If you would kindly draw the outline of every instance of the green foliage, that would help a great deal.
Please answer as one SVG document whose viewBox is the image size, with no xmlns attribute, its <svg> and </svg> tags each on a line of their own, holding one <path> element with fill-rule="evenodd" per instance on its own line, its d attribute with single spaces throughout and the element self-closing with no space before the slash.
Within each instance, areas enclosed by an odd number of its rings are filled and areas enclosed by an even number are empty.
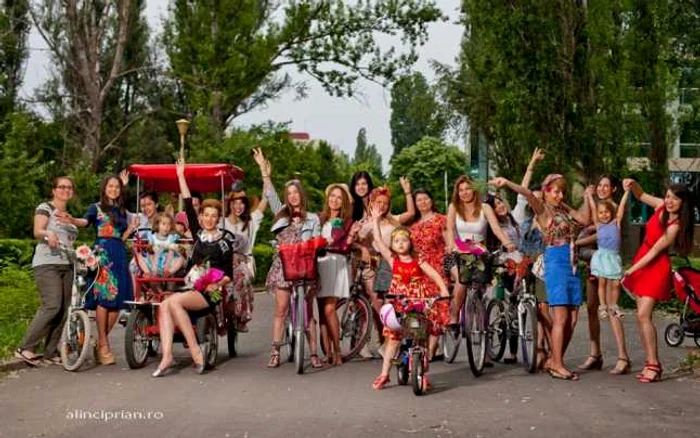
<svg viewBox="0 0 700 438">
<path fill-rule="evenodd" d="M 27 0 L 6 0 L 0 7 L 0 124 L 17 106 L 17 96 L 23 80 L 24 66 L 28 54 L 27 41 L 30 29 L 28 10 L 29 4 Z M 2 130 L 0 130 L 0 141 L 2 141 Z"/>
<path fill-rule="evenodd" d="M 397 181 L 400 176 L 406 176 L 410 181 L 414 189 L 421 188 L 428 189 L 433 195 L 435 204 L 439 211 L 446 211 L 444 192 L 445 171 L 447 172 L 448 190 L 448 199 L 451 194 L 452 188 L 451 184 L 458 176 L 464 174 L 466 158 L 463 152 L 454 146 L 447 145 L 437 138 L 425 137 L 414 145 L 404 149 L 392 159 L 392 181 Z"/>
<path fill-rule="evenodd" d="M 413 145 L 425 137 L 441 138 L 447 127 L 448 118 L 445 111 L 436 98 L 436 91 L 429 86 L 424 76 L 419 71 L 402 77 L 393 84 L 391 91 L 391 116 L 390 123 L 393 149 L 392 158 L 399 154 L 405 148 Z"/>
<path fill-rule="evenodd" d="M 256 265 L 256 273 L 255 284 L 261 286 L 265 284 L 266 277 L 272 263 L 273 257 L 275 253 L 274 249 L 265 243 L 266 244 L 257 244 L 253 249 Z"/>
<path fill-rule="evenodd" d="M 32 275 L 29 269 L 12 266 L 0 270 L 0 360 L 9 357 L 20 342 L 39 305 L 39 298 Z"/>
<path fill-rule="evenodd" d="M 354 158 L 352 164 L 352 171 L 350 174 L 360 170 L 366 171 L 379 180 L 381 180 L 383 175 L 382 166 L 382 158 L 374 144 L 368 144 L 367 139 L 367 132 L 365 127 L 359 129 L 357 136 L 355 152 Z"/>
<path fill-rule="evenodd" d="M 11 266 L 23 268 L 30 268 L 36 242 L 34 240 L 16 239 L 0 239 L 0 271 Z"/>
<path fill-rule="evenodd" d="M 284 68 L 293 67 L 317 81 L 331 94 L 339 96 L 352 95 L 355 83 L 361 78 L 384 81 L 392 81 L 398 72 L 412 65 L 418 59 L 414 48 L 427 40 L 427 24 L 444 18 L 432 0 L 405 0 L 346 2 L 342 0 L 302 0 L 290 2 L 260 2 L 256 0 L 224 0 L 217 2 L 177 0 L 172 3 L 170 14 L 165 23 L 164 40 L 172 74 L 181 83 L 190 109 L 205 112 L 215 120 L 221 132 L 236 117 L 264 103 L 294 86 L 301 94 L 305 94 L 306 84 L 294 84 Z M 402 53 L 394 48 L 382 49 L 376 37 L 382 34 L 399 35 L 407 49 Z"/>
</svg>

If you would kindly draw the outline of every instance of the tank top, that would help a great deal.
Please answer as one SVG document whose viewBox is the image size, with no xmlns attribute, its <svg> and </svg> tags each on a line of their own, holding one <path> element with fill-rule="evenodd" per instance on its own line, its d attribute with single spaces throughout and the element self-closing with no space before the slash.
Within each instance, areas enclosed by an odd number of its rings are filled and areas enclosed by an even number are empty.
<svg viewBox="0 0 700 438">
<path fill-rule="evenodd" d="M 465 221 L 458 212 L 456 216 L 455 226 L 457 235 L 460 240 L 465 241 L 469 240 L 477 242 L 484 242 L 486 238 L 488 223 L 482 208 L 480 212 L 479 219 L 476 221 Z"/>
<path fill-rule="evenodd" d="M 601 224 L 597 226 L 597 241 L 599 249 L 606 249 L 616 251 L 620 251 L 620 231 L 615 221 L 614 220 L 606 224 Z"/>
</svg>

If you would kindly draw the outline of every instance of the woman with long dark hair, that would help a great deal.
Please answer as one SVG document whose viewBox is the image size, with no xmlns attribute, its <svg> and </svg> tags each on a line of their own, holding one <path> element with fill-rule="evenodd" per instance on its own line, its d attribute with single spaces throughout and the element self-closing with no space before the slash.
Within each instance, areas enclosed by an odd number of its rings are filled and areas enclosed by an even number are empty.
<svg viewBox="0 0 700 438">
<path fill-rule="evenodd" d="M 642 341 L 646 356 L 646 362 L 643 371 L 637 375 L 638 382 L 647 383 L 661 380 L 662 370 L 658 355 L 657 331 L 652 319 L 654 306 L 657 302 L 670 299 L 672 283 L 671 274 L 672 269 L 669 249 L 673 246 L 679 255 L 687 255 L 692 251 L 694 226 L 693 221 L 693 207 L 691 203 L 691 193 L 684 184 L 674 184 L 669 187 L 663 199 L 652 196 L 644 192 L 639 184 L 634 179 L 624 179 L 623 184 L 625 190 L 630 190 L 637 199 L 653 208 L 655 212 L 645 226 L 645 237 L 622 281 L 622 286 L 637 296 L 637 320 Z"/>
<path fill-rule="evenodd" d="M 349 189 L 352 197 L 353 206 L 352 219 L 355 222 L 365 219 L 368 215 L 370 195 L 374 188 L 374 185 L 371 177 L 369 173 L 365 171 L 358 171 L 352 175 Z"/>
</svg>

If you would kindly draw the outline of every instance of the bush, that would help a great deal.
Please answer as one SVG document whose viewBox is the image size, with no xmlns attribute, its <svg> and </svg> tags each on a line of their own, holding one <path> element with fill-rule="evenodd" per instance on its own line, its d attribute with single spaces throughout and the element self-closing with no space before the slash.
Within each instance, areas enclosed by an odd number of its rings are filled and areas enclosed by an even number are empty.
<svg viewBox="0 0 700 438">
<path fill-rule="evenodd" d="M 256 263 L 256 276 L 253 284 L 263 286 L 268 272 L 270 268 L 275 251 L 273 248 L 267 245 L 258 244 L 254 246 L 253 252 Z"/>
<path fill-rule="evenodd" d="M 0 270 L 0 360 L 8 358 L 20 342 L 40 303 L 39 297 L 30 268 L 22 268 L 15 266 L 7 266 Z"/>
<path fill-rule="evenodd" d="M 30 267 L 34 252 L 35 240 L 8 239 L 0 239 L 0 272 L 6 267 L 10 266 L 23 267 Z"/>
</svg>

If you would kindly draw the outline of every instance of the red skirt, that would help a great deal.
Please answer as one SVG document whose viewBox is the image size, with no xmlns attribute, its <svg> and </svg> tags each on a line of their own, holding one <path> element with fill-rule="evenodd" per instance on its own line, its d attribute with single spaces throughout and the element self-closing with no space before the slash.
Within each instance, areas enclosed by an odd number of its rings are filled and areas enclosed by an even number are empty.
<svg viewBox="0 0 700 438">
<path fill-rule="evenodd" d="M 672 285 L 672 280 L 671 271 L 672 267 L 670 257 L 666 251 L 656 257 L 644 267 L 623 278 L 621 283 L 623 287 L 635 295 L 642 297 L 650 297 L 657 301 L 665 301 L 671 299 Z M 633 260 L 633 264 L 643 257 L 651 248 L 647 245 L 643 243 Z"/>
</svg>

